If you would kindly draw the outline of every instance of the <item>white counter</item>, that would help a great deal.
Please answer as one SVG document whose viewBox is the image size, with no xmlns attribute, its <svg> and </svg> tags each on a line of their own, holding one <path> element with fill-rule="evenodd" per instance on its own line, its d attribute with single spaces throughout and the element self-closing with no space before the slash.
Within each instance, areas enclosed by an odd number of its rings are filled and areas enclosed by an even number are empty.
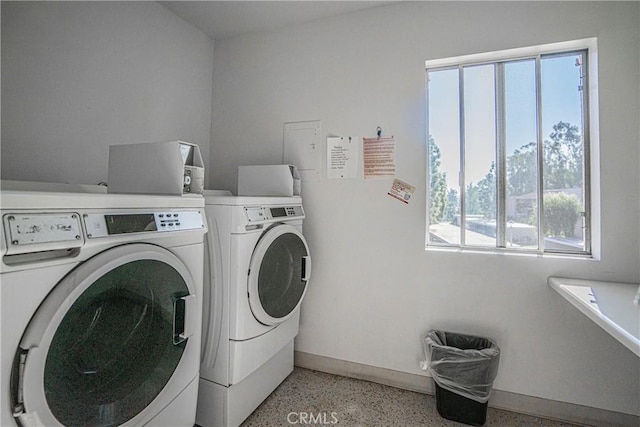
<svg viewBox="0 0 640 427">
<path fill-rule="evenodd" d="M 596 281 L 580 279 L 574 279 L 555 277 L 549 277 L 548 284 L 574 306 L 637 355 L 640 356 L 640 308 L 634 304 L 634 298 L 638 290 L 638 284 Z"/>
</svg>

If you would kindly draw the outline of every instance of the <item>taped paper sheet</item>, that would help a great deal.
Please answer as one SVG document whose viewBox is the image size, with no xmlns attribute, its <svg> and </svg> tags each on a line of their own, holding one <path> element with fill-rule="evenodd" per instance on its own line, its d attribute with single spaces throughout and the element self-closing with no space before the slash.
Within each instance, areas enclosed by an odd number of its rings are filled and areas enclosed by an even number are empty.
<svg viewBox="0 0 640 427">
<path fill-rule="evenodd" d="M 334 179 L 356 178 L 358 173 L 359 138 L 355 137 L 327 137 L 327 178 Z"/>
<path fill-rule="evenodd" d="M 391 137 L 385 137 L 363 138 L 363 153 L 364 179 L 373 178 L 386 177 L 395 176 L 396 171 L 395 156 L 395 149 L 396 143 L 395 139 L 392 135 Z"/>
</svg>

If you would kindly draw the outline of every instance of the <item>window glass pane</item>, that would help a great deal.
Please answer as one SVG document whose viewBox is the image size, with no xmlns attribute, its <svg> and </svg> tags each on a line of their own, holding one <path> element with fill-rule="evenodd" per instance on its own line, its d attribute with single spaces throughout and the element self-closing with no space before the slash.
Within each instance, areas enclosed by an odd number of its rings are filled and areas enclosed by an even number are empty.
<svg viewBox="0 0 640 427">
<path fill-rule="evenodd" d="M 464 67 L 464 123 L 465 163 L 464 167 L 465 189 L 465 244 L 472 246 L 483 246 L 496 247 L 496 129 L 494 64 L 480 66 Z"/>
<path fill-rule="evenodd" d="M 509 57 L 510 53 L 496 52 L 494 62 L 473 63 L 471 57 L 426 61 L 428 77 L 428 156 L 429 178 L 428 205 L 429 211 L 427 244 L 463 246 L 571 253 L 586 253 L 590 251 L 590 199 L 588 133 L 587 76 L 587 49 L 557 52 L 555 45 L 532 47 L 529 51 L 530 56 Z M 428 66 L 457 68 L 430 70 Z"/>
<path fill-rule="evenodd" d="M 433 244 L 460 244 L 460 204 L 458 179 L 460 160 L 459 92 L 458 69 L 434 71 L 428 73 L 428 100 L 429 116 L 428 120 L 429 134 L 428 146 L 429 176 L 429 222 L 428 243 Z"/>
<path fill-rule="evenodd" d="M 536 98 L 535 59 L 523 61 L 511 62 L 504 64 L 505 106 L 506 178 L 505 216 L 507 221 L 505 231 L 505 246 L 511 248 L 538 249 L 537 188 L 538 184 Z"/>
<path fill-rule="evenodd" d="M 566 55 L 545 57 L 541 60 L 542 108 L 542 122 L 544 141 L 543 181 L 544 243 L 545 249 L 557 250 L 568 252 L 585 250 L 584 209 L 584 177 L 583 104 L 583 58 L 581 54 Z"/>
</svg>

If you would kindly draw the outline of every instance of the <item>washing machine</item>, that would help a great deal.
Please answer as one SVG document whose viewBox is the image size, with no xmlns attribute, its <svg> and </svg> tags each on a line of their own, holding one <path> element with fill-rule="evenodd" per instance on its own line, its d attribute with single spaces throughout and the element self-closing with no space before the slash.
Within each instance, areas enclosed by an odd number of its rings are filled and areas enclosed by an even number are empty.
<svg viewBox="0 0 640 427">
<path fill-rule="evenodd" d="M 209 231 L 205 240 L 205 264 L 202 359 L 196 423 L 201 426 L 237 426 L 293 371 L 293 343 L 299 327 L 300 306 L 308 286 L 311 273 L 311 260 L 307 243 L 302 233 L 302 227 L 305 216 L 301 197 L 237 197 L 223 191 L 205 191 L 206 214 Z"/>
<path fill-rule="evenodd" d="M 1 331 L 0 392 L 0 423 L 3 427 L 80 425 L 87 426 L 192 426 L 195 420 L 201 341 L 202 287 L 205 222 L 203 197 L 181 197 L 2 190 L 1 199 L 0 326 Z"/>
</svg>

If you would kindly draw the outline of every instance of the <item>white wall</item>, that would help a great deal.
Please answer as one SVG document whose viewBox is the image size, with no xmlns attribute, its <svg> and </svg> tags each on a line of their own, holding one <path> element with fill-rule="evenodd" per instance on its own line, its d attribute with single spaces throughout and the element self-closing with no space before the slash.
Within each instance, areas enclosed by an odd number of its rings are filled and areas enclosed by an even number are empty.
<svg viewBox="0 0 640 427">
<path fill-rule="evenodd" d="M 213 41 L 156 2 L 2 2 L 2 179 L 28 180 L 93 184 L 107 180 L 108 147 L 112 144 L 181 140 L 199 144 L 205 158 L 209 157 L 213 52 Z"/>
<path fill-rule="evenodd" d="M 417 374 L 422 356 L 421 339 L 429 329 L 456 330 L 495 338 L 503 351 L 496 389 L 640 415 L 640 359 L 568 304 L 545 283 L 548 276 L 557 275 L 640 282 L 639 142 L 640 16 L 639 3 L 414 2 L 381 7 L 292 28 L 216 42 L 214 72 L 210 187 L 236 189 L 237 165 L 279 163 L 282 159 L 283 122 L 322 119 L 325 134 L 373 136 L 378 125 L 397 138 L 397 176 L 418 188 L 408 207 L 386 195 L 391 179 L 303 182 L 303 196 L 308 217 L 304 227 L 314 259 L 313 279 L 303 307 L 301 331 L 295 345 L 299 351 Z M 590 260 L 425 251 L 425 137 L 424 60 L 591 37 L 599 38 L 602 235 L 602 260 Z"/>
</svg>

